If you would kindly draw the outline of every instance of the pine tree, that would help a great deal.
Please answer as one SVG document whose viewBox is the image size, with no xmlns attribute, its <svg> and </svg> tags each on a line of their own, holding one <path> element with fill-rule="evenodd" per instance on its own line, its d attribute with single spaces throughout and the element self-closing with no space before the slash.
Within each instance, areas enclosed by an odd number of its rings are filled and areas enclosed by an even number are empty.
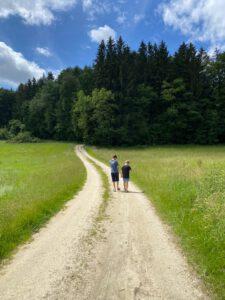
<svg viewBox="0 0 225 300">
<path fill-rule="evenodd" d="M 159 95 L 161 94 L 161 92 L 163 81 L 167 80 L 169 76 L 170 72 L 170 59 L 168 50 L 166 44 L 162 41 L 157 48 L 155 46 L 155 87 Z"/>
<path fill-rule="evenodd" d="M 147 84 L 153 87 L 154 86 L 156 85 L 155 80 L 155 76 L 157 68 L 156 63 L 156 53 L 154 45 L 153 45 L 150 43 L 148 43 L 147 48 Z"/>
<path fill-rule="evenodd" d="M 0 89 L 0 128 L 3 127 L 7 126 L 8 122 L 13 118 L 13 106 L 15 99 L 15 94 L 13 91 L 9 91 L 5 89 L 1 88 Z"/>
<path fill-rule="evenodd" d="M 106 55 L 105 64 L 106 76 L 105 85 L 106 89 L 114 91 L 113 90 L 115 89 L 116 85 L 117 78 L 116 75 L 116 50 L 115 41 L 110 37 L 107 43 L 106 48 Z"/>
<path fill-rule="evenodd" d="M 52 72 L 48 72 L 47 79 L 49 81 L 54 81 L 54 76 Z"/>
<path fill-rule="evenodd" d="M 147 61 L 147 48 L 146 44 L 142 41 L 138 50 L 137 60 L 136 65 L 137 63 L 137 74 L 136 72 L 137 80 L 137 84 L 146 84 L 147 82 L 148 73 L 147 70 L 148 66 Z"/>
<path fill-rule="evenodd" d="M 106 71 L 105 67 L 106 53 L 106 48 L 104 40 L 100 43 L 98 50 L 97 55 L 94 66 L 94 72 L 95 84 L 97 88 L 101 88 L 106 87 Z"/>
<path fill-rule="evenodd" d="M 73 74 L 79 74 L 79 69 L 73 69 L 69 68 L 71 69 L 64 70 L 60 75 L 58 79 L 59 85 L 60 83 L 59 92 L 60 94 L 58 104 L 57 102 L 56 115 L 57 124 L 56 127 L 56 135 L 57 139 L 67 140 L 71 140 L 75 137 L 72 128 L 72 119 L 71 121 L 72 108 L 75 96 L 80 89 L 79 77 Z"/>
<path fill-rule="evenodd" d="M 115 90 L 118 91 L 123 91 L 125 86 L 125 77 L 126 69 L 125 71 L 126 65 L 126 63 L 124 55 L 125 53 L 125 44 L 121 36 L 120 36 L 116 44 L 116 83 Z"/>
</svg>

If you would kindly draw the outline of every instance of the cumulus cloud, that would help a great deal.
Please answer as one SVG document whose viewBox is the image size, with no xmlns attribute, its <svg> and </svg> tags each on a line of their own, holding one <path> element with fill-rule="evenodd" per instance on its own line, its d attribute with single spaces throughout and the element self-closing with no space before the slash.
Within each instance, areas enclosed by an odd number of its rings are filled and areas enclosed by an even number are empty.
<svg viewBox="0 0 225 300">
<path fill-rule="evenodd" d="M 45 72 L 45 70 L 39 67 L 36 63 L 26 60 L 22 54 L 13 50 L 13 49 L 3 42 L 0 42 L 0 82 L 6 84 L 13 86 L 17 85 L 21 82 L 26 82 L 28 79 L 33 77 L 38 78 L 42 77 L 42 76 Z"/>
<path fill-rule="evenodd" d="M 135 14 L 134 17 L 134 23 L 136 24 L 143 20 L 145 17 L 145 15 L 143 14 Z"/>
<path fill-rule="evenodd" d="M 100 27 L 96 29 L 92 29 L 89 33 L 89 35 L 92 41 L 95 42 L 100 43 L 102 40 L 107 41 L 111 36 L 114 40 L 116 37 L 116 31 L 107 25 L 102 26 L 104 27 Z"/>
<path fill-rule="evenodd" d="M 55 19 L 54 14 L 55 11 L 63 10 L 67 10 L 75 4 L 76 4 L 77 0 L 47 0 L 49 1 L 43 0 L 18 0 L 14 1 L 10 0 L 0 0 L 0 18 L 6 18 L 13 15 L 18 15 L 23 19 L 25 23 L 32 25 L 41 25 L 39 24 L 47 25 L 51 24 L 54 19 Z"/>
<path fill-rule="evenodd" d="M 171 26 L 175 29 L 179 30 L 184 34 L 188 36 L 193 40 L 204 42 L 209 42 L 212 46 L 223 47 L 225 44 L 225 20 L 224 16 L 225 6 L 225 1 L 223 0 L 170 0 L 169 3 L 164 3 L 158 8 L 162 15 L 165 24 Z"/>
<path fill-rule="evenodd" d="M 37 47 L 36 49 L 37 53 L 38 53 L 44 56 L 48 57 L 52 56 L 52 54 L 48 48 Z"/>
<path fill-rule="evenodd" d="M 20 16 L 26 24 L 31 25 L 50 25 L 55 19 L 55 12 L 60 11 L 65 11 L 70 9 L 77 4 L 81 3 L 84 12 L 88 15 L 90 19 L 94 19 L 98 14 L 108 13 L 116 7 L 114 2 L 110 0 L 0 0 L 0 18 L 7 18 L 11 16 L 16 15 Z"/>
</svg>

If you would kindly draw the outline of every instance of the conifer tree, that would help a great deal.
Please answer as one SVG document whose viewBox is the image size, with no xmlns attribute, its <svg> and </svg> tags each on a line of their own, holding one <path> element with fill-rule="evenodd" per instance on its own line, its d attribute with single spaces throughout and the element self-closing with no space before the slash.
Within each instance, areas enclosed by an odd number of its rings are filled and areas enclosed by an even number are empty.
<svg viewBox="0 0 225 300">
<path fill-rule="evenodd" d="M 95 84 L 97 88 L 101 88 L 106 87 L 106 71 L 105 67 L 106 53 L 106 48 L 104 40 L 103 39 L 98 48 L 97 54 L 94 66 L 94 70 Z"/>
</svg>

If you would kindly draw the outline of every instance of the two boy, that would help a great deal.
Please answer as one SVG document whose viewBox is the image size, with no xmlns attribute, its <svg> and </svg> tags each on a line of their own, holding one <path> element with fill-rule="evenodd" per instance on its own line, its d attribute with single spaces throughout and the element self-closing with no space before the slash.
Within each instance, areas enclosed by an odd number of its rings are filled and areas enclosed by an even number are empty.
<svg viewBox="0 0 225 300">
<path fill-rule="evenodd" d="M 114 192 L 121 190 L 120 189 L 119 184 L 119 165 L 116 154 L 115 154 L 111 160 L 110 159 L 111 175 L 113 184 L 113 188 Z M 127 160 L 122 168 L 122 170 L 121 175 L 123 179 L 124 189 L 125 192 L 128 192 L 128 187 L 129 183 L 130 173 L 131 169 L 129 161 Z"/>
</svg>

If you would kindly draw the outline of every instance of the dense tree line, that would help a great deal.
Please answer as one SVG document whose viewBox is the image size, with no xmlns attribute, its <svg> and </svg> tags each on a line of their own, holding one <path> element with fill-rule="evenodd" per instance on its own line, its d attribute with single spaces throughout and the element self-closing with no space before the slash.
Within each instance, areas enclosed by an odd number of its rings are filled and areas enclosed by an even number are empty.
<svg viewBox="0 0 225 300">
<path fill-rule="evenodd" d="M 187 44 L 183 43 L 173 55 L 169 54 L 166 44 L 162 41 L 159 45 L 141 42 L 138 51 L 132 51 L 128 45 L 120 38 L 116 41 L 110 39 L 106 44 L 103 40 L 99 46 L 96 58 L 92 67 L 78 68 L 69 68 L 61 72 L 56 80 L 52 73 L 38 80 L 33 79 L 24 84 L 20 84 L 16 91 L 10 91 L 0 88 L 0 127 L 7 127 L 12 120 L 21 122 L 32 135 L 42 139 L 75 140 L 93 144 L 104 145 L 166 144 L 171 143 L 182 144 L 193 143 L 204 144 L 225 143 L 225 53 L 215 53 L 215 58 L 211 59 L 203 49 L 197 50 L 193 44 Z"/>
</svg>

